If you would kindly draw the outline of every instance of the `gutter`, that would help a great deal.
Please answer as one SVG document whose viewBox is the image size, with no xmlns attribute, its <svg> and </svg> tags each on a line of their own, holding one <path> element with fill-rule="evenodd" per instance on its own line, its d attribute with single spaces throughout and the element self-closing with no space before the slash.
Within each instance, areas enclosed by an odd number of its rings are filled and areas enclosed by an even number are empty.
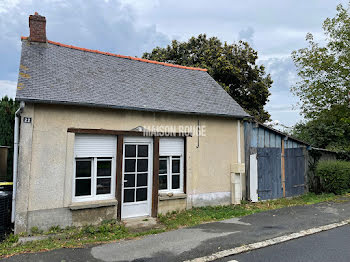
<svg viewBox="0 0 350 262">
<path fill-rule="evenodd" d="M 16 194 L 18 166 L 18 156 L 19 136 L 19 131 L 20 115 L 24 109 L 25 103 L 21 100 L 20 107 L 15 113 L 14 137 L 14 145 L 13 166 L 13 186 L 12 203 L 11 222 L 13 223 L 15 222 L 15 218 L 16 198 Z"/>
<path fill-rule="evenodd" d="M 20 98 L 16 98 L 17 101 L 21 101 L 30 103 L 45 104 L 63 105 L 78 106 L 86 107 L 101 108 L 106 108 L 126 110 L 146 112 L 167 113 L 173 114 L 190 115 L 208 116 L 221 117 L 240 119 L 253 119 L 253 117 L 247 114 L 247 115 L 236 114 L 214 113 L 204 112 L 180 111 L 167 110 L 163 109 L 147 108 L 127 106 L 121 106 L 105 104 L 84 103 L 65 101 L 44 100 L 36 99 Z"/>
</svg>

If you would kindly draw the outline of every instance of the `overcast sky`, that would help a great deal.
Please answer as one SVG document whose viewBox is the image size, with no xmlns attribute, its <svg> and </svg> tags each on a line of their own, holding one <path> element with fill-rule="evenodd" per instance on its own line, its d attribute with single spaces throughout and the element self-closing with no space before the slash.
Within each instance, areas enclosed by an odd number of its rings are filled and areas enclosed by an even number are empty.
<svg viewBox="0 0 350 262">
<path fill-rule="evenodd" d="M 297 79 L 294 65 L 290 57 L 292 51 L 306 46 L 305 37 L 307 32 L 312 32 L 317 40 L 323 40 L 322 23 L 325 18 L 334 16 L 336 12 L 336 7 L 340 2 L 347 6 L 348 0 L 246 0 L 242 1 L 234 0 L 192 0 L 71 0 L 0 0 L 0 96 L 15 96 L 20 54 L 20 36 L 29 36 L 28 16 L 36 11 L 47 18 L 47 35 L 50 40 L 78 46 L 132 56 L 141 56 L 143 52 L 150 51 L 157 46 L 165 46 L 175 39 L 183 41 L 194 35 L 205 33 L 209 36 L 216 36 L 229 43 L 242 39 L 248 41 L 259 53 L 259 62 L 266 66 L 267 72 L 271 73 L 274 83 L 271 89 L 270 103 L 265 107 L 271 114 L 273 120 L 277 120 L 286 125 L 291 126 L 301 119 L 295 106 L 298 99 L 290 93 L 290 87 Z"/>
</svg>

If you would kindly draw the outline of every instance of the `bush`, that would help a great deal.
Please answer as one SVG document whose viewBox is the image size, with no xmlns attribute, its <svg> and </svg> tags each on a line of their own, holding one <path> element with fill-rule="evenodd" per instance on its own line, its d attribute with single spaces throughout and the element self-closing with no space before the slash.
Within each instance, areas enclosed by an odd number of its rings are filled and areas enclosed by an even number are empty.
<svg viewBox="0 0 350 262">
<path fill-rule="evenodd" d="M 348 151 L 343 151 L 337 152 L 337 159 L 339 160 L 350 161 L 350 147 Z"/>
<path fill-rule="evenodd" d="M 342 161 L 320 161 L 317 166 L 316 171 L 316 175 L 320 178 L 323 191 L 338 194 L 340 194 L 346 191 L 350 188 L 350 162 Z"/>
<path fill-rule="evenodd" d="M 39 228 L 35 226 L 31 228 L 31 234 L 34 235 L 38 235 L 43 233 L 43 230 L 39 229 Z"/>
<path fill-rule="evenodd" d="M 19 238 L 19 236 L 17 235 L 15 235 L 11 233 L 12 234 L 7 235 L 6 239 L 5 241 L 10 244 L 13 244 L 18 242 Z"/>
<path fill-rule="evenodd" d="M 12 171 L 13 161 L 13 146 L 14 130 L 14 126 L 15 112 L 19 106 L 19 102 L 16 102 L 12 99 L 6 96 L 2 98 L 0 96 L 0 146 L 10 146 L 8 154 L 7 167 L 7 177 L 4 173 L 5 177 L 2 178 L 6 181 L 12 181 L 12 175 L 13 169 Z"/>
<path fill-rule="evenodd" d="M 56 226 L 51 226 L 48 231 L 49 234 L 54 234 L 62 232 L 62 230 L 60 226 L 58 225 Z"/>
</svg>

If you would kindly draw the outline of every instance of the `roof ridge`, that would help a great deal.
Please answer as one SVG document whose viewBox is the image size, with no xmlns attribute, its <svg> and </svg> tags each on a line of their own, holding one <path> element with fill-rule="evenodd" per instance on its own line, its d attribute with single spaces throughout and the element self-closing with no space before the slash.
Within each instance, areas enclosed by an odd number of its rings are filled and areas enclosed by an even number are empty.
<svg viewBox="0 0 350 262">
<path fill-rule="evenodd" d="M 71 45 L 68 45 L 61 43 L 48 40 L 47 42 L 51 44 L 59 46 L 78 50 L 88 52 L 100 54 L 122 58 L 143 62 L 149 63 L 162 65 L 165 66 L 178 68 L 191 70 L 200 71 L 207 71 L 207 69 L 200 68 L 194 67 L 183 66 L 175 64 L 168 63 L 151 60 L 145 59 L 129 56 L 122 55 L 106 52 L 95 50 L 83 48 Z M 23 36 L 22 35 L 21 40 L 28 40 L 29 37 L 25 37 Z"/>
</svg>

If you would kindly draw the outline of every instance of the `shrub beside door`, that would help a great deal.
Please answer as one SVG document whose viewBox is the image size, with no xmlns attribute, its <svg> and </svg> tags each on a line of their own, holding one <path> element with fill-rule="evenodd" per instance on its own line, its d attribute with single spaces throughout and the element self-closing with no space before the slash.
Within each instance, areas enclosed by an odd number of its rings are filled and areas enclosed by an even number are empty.
<svg viewBox="0 0 350 262">
<path fill-rule="evenodd" d="M 331 193 L 340 194 L 350 189 L 350 162 L 344 161 L 320 161 L 317 166 L 316 171 L 316 175 L 320 178 L 323 191 Z"/>
</svg>

